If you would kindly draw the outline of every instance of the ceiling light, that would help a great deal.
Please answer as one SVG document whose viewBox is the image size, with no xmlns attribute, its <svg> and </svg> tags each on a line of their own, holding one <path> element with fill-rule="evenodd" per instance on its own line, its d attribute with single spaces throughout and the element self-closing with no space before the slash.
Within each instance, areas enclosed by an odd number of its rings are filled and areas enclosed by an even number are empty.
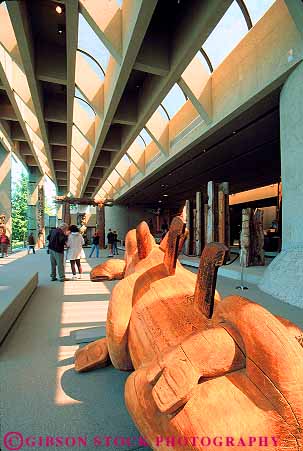
<svg viewBox="0 0 303 451">
<path fill-rule="evenodd" d="M 162 203 L 162 200 L 158 200 L 158 203 Z"/>
<path fill-rule="evenodd" d="M 61 6 L 57 5 L 55 10 L 57 10 L 55 11 L 59 14 L 62 14 L 63 10 Z"/>
<path fill-rule="evenodd" d="M 163 197 L 168 197 L 168 194 L 163 194 Z"/>
<path fill-rule="evenodd" d="M 65 30 L 65 26 L 61 24 L 58 24 L 57 28 L 58 34 L 62 35 L 63 34 Z"/>
</svg>

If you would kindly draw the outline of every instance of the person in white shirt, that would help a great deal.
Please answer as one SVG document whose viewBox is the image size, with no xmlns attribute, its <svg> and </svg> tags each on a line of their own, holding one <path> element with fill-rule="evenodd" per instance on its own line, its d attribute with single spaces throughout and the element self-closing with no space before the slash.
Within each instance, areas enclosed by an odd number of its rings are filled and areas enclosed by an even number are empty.
<svg viewBox="0 0 303 451">
<path fill-rule="evenodd" d="M 66 244 L 67 248 L 67 257 L 70 261 L 72 273 L 73 275 L 72 279 L 76 279 L 76 265 L 79 272 L 78 278 L 81 279 L 82 269 L 80 260 L 83 253 L 83 248 L 84 240 L 82 236 L 79 231 L 78 227 L 76 225 L 72 225 L 69 227 L 70 233 Z"/>
</svg>

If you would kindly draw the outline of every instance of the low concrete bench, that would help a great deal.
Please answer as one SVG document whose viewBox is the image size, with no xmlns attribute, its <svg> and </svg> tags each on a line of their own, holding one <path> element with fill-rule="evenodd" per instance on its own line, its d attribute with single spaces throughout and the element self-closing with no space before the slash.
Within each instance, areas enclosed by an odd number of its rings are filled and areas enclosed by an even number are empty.
<svg viewBox="0 0 303 451">
<path fill-rule="evenodd" d="M 10 273 L 9 264 L 6 270 L 1 270 L 0 275 L 0 344 L 2 343 L 20 313 L 36 288 L 38 284 L 38 273 L 34 272 L 25 274 Z"/>
</svg>

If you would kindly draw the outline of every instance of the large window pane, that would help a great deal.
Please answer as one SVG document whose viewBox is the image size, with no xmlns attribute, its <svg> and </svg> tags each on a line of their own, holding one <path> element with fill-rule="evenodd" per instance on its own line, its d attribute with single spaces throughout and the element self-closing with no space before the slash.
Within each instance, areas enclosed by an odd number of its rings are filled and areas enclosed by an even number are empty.
<svg viewBox="0 0 303 451">
<path fill-rule="evenodd" d="M 108 51 L 102 42 L 87 22 L 82 14 L 80 12 L 79 17 L 78 47 L 78 48 L 85 51 L 95 59 L 105 71 L 107 67 L 110 55 Z M 95 62 L 90 58 L 84 54 L 82 54 L 95 72 L 103 79 L 103 74 L 101 70 Z"/>
<path fill-rule="evenodd" d="M 203 48 L 206 52 L 212 63 L 214 70 L 235 47 L 245 35 L 248 31 L 246 23 L 240 8 L 236 1 L 234 1 L 208 38 L 203 44 Z"/>
<path fill-rule="evenodd" d="M 250 15 L 253 25 L 261 18 L 272 5 L 275 1 L 276 0 L 245 0 L 245 3 Z"/>
<path fill-rule="evenodd" d="M 182 91 L 179 86 L 175 84 L 165 98 L 162 103 L 171 118 L 175 115 L 177 111 L 181 108 L 186 101 L 185 97 Z"/>
</svg>

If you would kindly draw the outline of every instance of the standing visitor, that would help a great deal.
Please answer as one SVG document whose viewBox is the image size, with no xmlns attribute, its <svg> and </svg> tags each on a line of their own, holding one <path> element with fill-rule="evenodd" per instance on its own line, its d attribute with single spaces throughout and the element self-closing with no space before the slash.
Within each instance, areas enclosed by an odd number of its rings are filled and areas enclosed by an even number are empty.
<svg viewBox="0 0 303 451">
<path fill-rule="evenodd" d="M 51 231 L 51 232 L 47 239 L 49 240 L 49 251 L 51 266 L 51 281 L 57 281 L 56 272 L 58 266 L 58 273 L 60 282 L 64 282 L 66 280 L 70 280 L 65 278 L 64 257 L 64 247 L 66 243 L 67 239 L 68 230 L 68 226 L 66 223 L 62 223 L 61 226 Z"/>
<path fill-rule="evenodd" d="M 119 255 L 118 252 L 118 246 L 117 248 L 118 240 L 118 235 L 116 231 L 114 231 L 113 234 L 114 235 L 113 240 L 113 255 Z"/>
<path fill-rule="evenodd" d="M 8 237 L 5 233 L 4 229 L 2 229 L 2 232 L 0 236 L 0 243 L 1 257 L 3 258 L 8 256 L 8 249 L 10 242 L 10 241 Z"/>
<path fill-rule="evenodd" d="M 109 229 L 109 231 L 107 235 L 108 246 L 109 248 L 109 253 L 108 257 L 113 257 L 113 249 L 114 235 L 111 229 Z"/>
<path fill-rule="evenodd" d="M 33 233 L 30 233 L 29 237 L 28 235 L 28 255 L 30 252 L 30 250 L 32 250 L 34 255 L 35 253 L 35 239 L 33 235 Z"/>
<path fill-rule="evenodd" d="M 77 226 L 72 224 L 68 230 L 72 233 L 68 236 L 67 245 L 68 251 L 67 256 L 70 261 L 72 273 L 73 274 L 72 279 L 75 280 L 76 278 L 76 264 L 78 269 L 79 274 L 78 279 L 81 279 L 82 273 L 82 269 L 80 260 L 83 253 L 83 246 L 85 242 Z"/>
<path fill-rule="evenodd" d="M 40 230 L 38 234 L 38 238 L 37 242 L 38 246 L 38 249 L 40 249 L 44 248 L 44 233 Z"/>
<path fill-rule="evenodd" d="M 90 253 L 89 258 L 91 258 L 94 252 L 95 249 L 96 251 L 96 258 L 99 258 L 99 246 L 100 238 L 98 233 L 96 232 L 93 237 L 92 242 L 92 248 Z"/>
</svg>

